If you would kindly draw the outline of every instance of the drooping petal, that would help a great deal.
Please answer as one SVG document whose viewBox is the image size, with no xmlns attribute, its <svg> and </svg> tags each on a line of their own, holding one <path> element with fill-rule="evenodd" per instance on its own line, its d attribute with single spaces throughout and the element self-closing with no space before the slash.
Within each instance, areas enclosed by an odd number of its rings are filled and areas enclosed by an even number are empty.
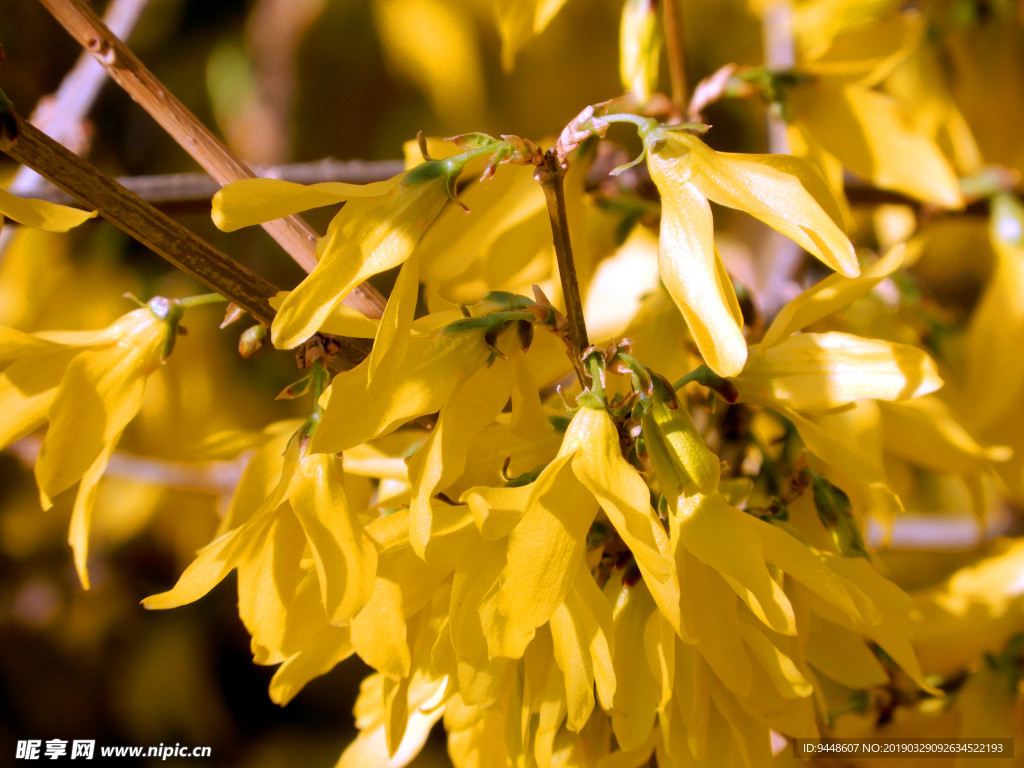
<svg viewBox="0 0 1024 768">
<path fill-rule="evenodd" d="M 597 504 L 592 495 L 578 480 L 572 470 L 573 452 L 568 452 L 551 463 L 534 482 L 523 518 L 509 535 L 508 562 L 493 599 L 494 619 L 490 624 L 488 640 L 491 656 L 521 657 L 537 628 L 548 621 L 556 608 L 565 598 L 584 554 L 586 533 L 597 511 Z"/>
<path fill-rule="evenodd" d="M 360 283 L 373 275 L 402 264 L 409 258 L 426 228 L 436 218 L 447 200 L 443 178 L 410 183 L 403 182 L 382 196 L 357 198 L 349 201 L 331 223 L 327 234 L 318 247 L 320 260 L 313 272 L 296 287 L 283 302 L 271 328 L 274 345 L 280 348 L 293 348 L 315 333 L 347 295 Z"/>
<path fill-rule="evenodd" d="M 648 581 L 666 582 L 675 576 L 669 537 L 651 505 L 649 489 L 639 473 L 623 458 L 618 431 L 608 411 L 583 408 L 576 414 L 565 436 L 565 442 L 575 441 L 579 448 L 572 462 L 573 470 L 578 478 L 594 496 L 630 550 Z"/>
<path fill-rule="evenodd" d="M 379 373 L 385 377 L 392 375 L 396 366 L 401 364 L 404 357 L 414 317 L 419 290 L 418 269 L 418 260 L 414 257 L 409 259 L 402 266 L 382 317 L 378 325 L 369 359 L 368 384 L 372 384 L 374 377 Z"/>
<path fill-rule="evenodd" d="M 70 359 L 78 350 L 61 351 L 55 354 L 17 361 L 0 371 L 0 447 L 5 447 L 35 429 L 43 423 L 57 393 L 61 376 Z"/>
<path fill-rule="evenodd" d="M 171 590 L 145 598 L 141 603 L 148 609 L 168 609 L 194 602 L 205 595 L 231 572 L 245 558 L 251 557 L 262 548 L 263 541 L 273 517 L 273 509 L 268 509 L 255 516 L 245 525 L 223 534 L 199 551 L 196 558 L 186 569 Z"/>
<path fill-rule="evenodd" d="M 901 245 L 891 249 L 885 256 L 862 270 L 860 276 L 852 278 L 837 274 L 830 275 L 794 298 L 780 310 L 766 332 L 761 342 L 763 347 L 770 347 L 865 295 L 886 277 L 901 266 L 906 248 Z"/>
<path fill-rule="evenodd" d="M 945 403 L 936 396 L 924 396 L 896 403 L 879 402 L 886 450 L 907 460 L 938 471 L 953 474 L 970 475 L 990 467 L 992 463 L 1008 460 L 1013 452 L 1006 446 L 984 447 L 976 442 L 949 410 Z"/>
<path fill-rule="evenodd" d="M 96 216 L 96 211 L 85 211 L 41 200 L 22 198 L 0 188 L 0 214 L 29 227 L 52 232 L 65 232 Z"/>
<path fill-rule="evenodd" d="M 665 150 L 668 157 L 683 153 L 676 161 L 688 169 L 691 181 L 702 194 L 714 202 L 749 213 L 788 237 L 836 271 L 851 277 L 860 273 L 853 247 L 837 223 L 842 217 L 821 175 L 808 163 L 798 158 L 715 152 L 697 137 L 681 132 L 668 133 L 669 148 Z M 826 210 L 816 197 L 825 202 Z"/>
<path fill-rule="evenodd" d="M 343 483 L 340 458 L 333 454 L 306 454 L 300 458 L 289 492 L 289 502 L 306 535 L 320 583 L 324 608 L 331 623 L 340 623 L 351 618 L 369 599 L 373 591 L 377 560 L 376 548 L 354 511 L 350 510 Z"/>
<path fill-rule="evenodd" d="M 485 102 L 483 84 L 483 66 L 472 19 L 458 8 L 437 0 L 387 0 L 373 5 L 376 24 L 379 30 L 378 38 L 390 65 L 419 88 L 428 97 L 436 115 L 447 115 L 456 124 L 476 121 L 479 109 Z"/>
<path fill-rule="evenodd" d="M 111 449 L 128 423 L 136 414 L 140 406 L 147 376 L 155 370 L 162 358 L 167 326 L 146 309 L 132 313 L 129 317 L 136 321 L 135 332 L 119 339 L 113 344 L 82 351 L 68 364 L 49 414 L 50 427 L 44 440 L 36 466 L 36 476 L 45 507 L 53 496 L 69 487 L 81 477 L 105 448 Z"/>
<path fill-rule="evenodd" d="M 231 231 L 316 208 L 362 197 L 379 197 L 393 190 L 401 182 L 401 175 L 387 180 L 363 185 L 334 182 L 324 182 L 312 185 L 304 185 L 277 179 L 261 178 L 240 180 L 226 185 L 214 195 L 212 206 L 212 216 L 214 224 L 223 231 Z"/>
<path fill-rule="evenodd" d="M 392 431 L 399 425 L 417 417 L 438 411 L 447 400 L 459 377 L 467 375 L 487 359 L 489 351 L 483 342 L 482 332 L 468 331 L 452 335 L 414 336 L 410 338 L 404 359 L 388 382 L 376 382 L 372 389 L 368 381 L 369 363 L 366 359 L 355 368 L 337 375 L 325 393 L 325 412 L 311 443 L 311 450 L 317 452 L 341 452 Z"/>
<path fill-rule="evenodd" d="M 422 556 L 425 550 L 431 526 L 430 513 L 430 499 L 436 492 L 461 475 L 465 466 L 470 440 L 494 419 L 508 403 L 512 382 L 507 363 L 496 360 L 491 366 L 482 368 L 455 386 L 448 402 L 441 410 L 439 418 L 423 446 L 409 461 L 410 480 L 413 486 L 413 494 L 410 504 L 411 542 L 415 551 Z"/>
<path fill-rule="evenodd" d="M 833 332 L 824 334 L 804 333 L 793 336 L 769 348 L 754 347 L 744 371 L 734 381 L 743 400 L 783 406 L 808 411 L 819 411 L 840 407 L 861 399 L 896 400 L 908 399 L 933 392 L 942 385 L 934 361 L 923 351 L 908 345 L 864 338 L 843 333 Z"/>
<path fill-rule="evenodd" d="M 238 562 L 238 613 L 251 637 L 250 644 L 255 664 L 280 664 L 296 651 L 289 646 L 296 631 L 311 636 L 327 623 L 319 597 L 318 583 L 312 586 L 316 591 L 316 603 L 305 598 L 304 592 L 310 589 L 302 583 L 312 574 L 300 565 L 306 546 L 304 533 L 293 515 L 277 514 L 270 521 L 262 547 L 253 551 L 253 556 Z"/>
<path fill-rule="evenodd" d="M 552 615 L 550 623 L 555 659 L 564 676 L 568 716 L 567 727 L 577 733 L 583 728 L 593 710 L 595 681 L 603 707 L 612 707 L 615 688 L 615 676 L 612 651 L 614 640 L 611 606 L 594 581 L 588 568 L 581 564 L 574 583 L 565 600 Z"/>
<path fill-rule="evenodd" d="M 884 188 L 890 188 L 948 208 L 960 208 L 963 203 L 956 174 L 932 138 L 915 130 L 892 97 L 858 84 L 835 85 L 826 83 L 812 84 L 792 89 L 791 96 L 796 124 L 813 135 L 814 139 L 856 173 Z"/>
<path fill-rule="evenodd" d="M 763 548 L 761 527 L 766 524 L 731 506 L 718 493 L 707 496 L 695 496 L 680 500 L 678 511 L 679 541 L 695 557 L 719 573 L 760 620 L 776 631 L 785 634 L 796 633 L 795 619 L 790 601 L 768 571 Z"/>
<path fill-rule="evenodd" d="M 616 685 L 611 713 L 612 725 L 616 738 L 623 749 L 632 751 L 646 742 L 654 726 L 660 690 L 645 653 L 644 632 L 651 615 L 659 610 L 642 581 L 631 585 L 623 581 L 624 571 L 620 571 L 609 580 L 604 589 L 606 599 L 613 605 L 614 647 L 619 650 L 614 657 Z"/>
<path fill-rule="evenodd" d="M 1024 361 L 1019 353 L 1020 334 L 1024 328 L 1024 208 L 1008 196 L 995 200 L 989 229 L 994 258 L 994 270 L 968 324 L 965 365 L 964 412 L 971 428 L 981 430 L 991 426 L 1000 416 L 1017 407 L 1024 382 Z"/>
<path fill-rule="evenodd" d="M 713 370 L 721 376 L 735 376 L 742 368 L 747 356 L 747 348 L 741 329 L 741 320 L 736 318 L 730 308 L 735 302 L 735 292 L 730 281 L 722 280 L 713 238 L 713 223 L 709 203 L 693 182 L 682 177 L 677 173 L 673 163 L 652 152 L 648 156 L 648 165 L 662 197 L 661 241 L 659 259 L 661 279 L 682 313 L 702 355 Z"/>
</svg>

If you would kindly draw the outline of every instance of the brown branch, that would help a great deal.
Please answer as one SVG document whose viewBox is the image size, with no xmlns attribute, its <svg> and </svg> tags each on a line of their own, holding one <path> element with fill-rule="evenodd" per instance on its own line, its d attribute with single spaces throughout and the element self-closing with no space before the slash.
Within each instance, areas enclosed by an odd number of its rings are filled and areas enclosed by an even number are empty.
<svg viewBox="0 0 1024 768">
<path fill-rule="evenodd" d="M 124 43 L 114 35 L 82 0 L 38 0 L 83 47 L 94 55 L 107 70 L 111 78 L 151 115 L 212 177 L 222 184 L 254 177 L 253 172 L 230 152 L 144 65 Z M 263 227 L 308 273 L 316 266 L 314 250 L 318 234 L 301 218 L 294 216 L 265 223 Z M 385 305 L 383 297 L 371 286 L 363 284 L 348 296 L 345 303 L 369 316 L 380 316 Z"/>
<path fill-rule="evenodd" d="M 71 152 L 11 112 L 10 118 L 16 121 L 17 133 L 14 137 L 0 131 L 0 150 L 71 194 L 125 232 L 176 266 L 246 310 L 259 322 L 269 325 L 275 314 L 267 300 L 279 291 L 275 286 L 225 255 L 103 174 L 86 161 Z"/>
<path fill-rule="evenodd" d="M 572 347 L 570 356 L 581 383 L 585 385 L 587 378 L 582 366 L 582 353 L 589 345 L 577 275 L 571 246 L 564 194 L 564 183 L 565 169 L 559 162 L 553 150 L 548 150 L 544 157 L 544 164 L 536 169 L 535 178 L 541 185 L 545 195 L 564 300 L 569 327 L 569 337 Z"/>
</svg>

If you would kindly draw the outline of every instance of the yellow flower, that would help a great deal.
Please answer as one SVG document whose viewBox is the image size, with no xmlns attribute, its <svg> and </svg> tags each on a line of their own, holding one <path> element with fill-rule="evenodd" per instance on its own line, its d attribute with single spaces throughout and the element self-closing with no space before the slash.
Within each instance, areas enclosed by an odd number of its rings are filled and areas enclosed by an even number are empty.
<svg viewBox="0 0 1024 768">
<path fill-rule="evenodd" d="M 508 537 L 506 564 L 479 608 L 485 621 L 490 656 L 521 657 L 537 629 L 548 622 L 569 593 L 585 554 L 587 533 L 600 508 L 630 550 L 656 602 L 678 628 L 678 584 L 670 554 L 668 536 L 651 506 L 649 488 L 638 472 L 622 456 L 618 430 L 609 412 L 581 408 L 572 419 L 557 456 L 531 484 L 515 488 L 474 488 L 463 494 L 478 519 L 502 518 Z"/>
<path fill-rule="evenodd" d="M 792 157 L 772 155 L 743 155 L 715 152 L 695 136 L 679 131 L 646 128 L 647 165 L 662 197 L 661 247 L 659 264 L 662 280 L 679 307 L 707 364 L 719 375 L 732 376 L 740 373 L 748 352 L 742 332 L 742 319 L 734 290 L 715 247 L 712 214 L 708 200 L 752 214 L 791 239 L 832 268 L 850 277 L 860 273 L 852 245 L 836 222 L 842 220 L 838 208 L 820 175 L 805 161 Z"/>
<path fill-rule="evenodd" d="M 276 574 L 296 570 L 307 547 L 319 586 L 323 612 L 332 624 L 349 621 L 370 599 L 377 565 L 377 549 L 346 497 L 341 458 L 333 454 L 309 453 L 306 439 L 290 430 L 284 430 L 262 448 L 252 461 L 236 491 L 231 510 L 225 520 L 225 531 L 201 550 L 170 591 L 146 598 L 144 605 L 151 610 L 176 607 L 199 599 L 236 568 L 257 580 L 260 570 Z M 283 627 L 278 614 L 270 615 L 271 626 Z M 266 629 L 256 626 L 254 636 Z M 287 605 L 281 607 L 281 615 L 288 610 Z"/>
<path fill-rule="evenodd" d="M 283 302 L 272 326 L 272 337 L 275 345 L 282 348 L 294 348 L 316 332 L 356 286 L 373 275 L 402 264 L 409 258 L 425 230 L 441 211 L 449 196 L 460 166 L 449 161 L 427 161 L 409 171 L 385 181 L 362 185 L 327 182 L 307 187 L 279 180 L 255 179 L 233 183 L 220 190 L 214 198 L 213 219 L 219 228 L 228 231 L 332 203 L 346 202 L 317 246 L 318 265 Z"/>
<path fill-rule="evenodd" d="M 732 379 L 742 401 L 773 408 L 792 422 L 810 452 L 844 477 L 843 488 L 861 487 L 865 495 L 864 503 L 884 519 L 903 507 L 887 481 L 882 459 L 882 429 L 878 401 L 900 401 L 928 394 L 943 386 L 934 362 L 924 351 L 912 346 L 835 332 L 820 334 L 799 331 L 870 291 L 902 262 L 902 248 L 896 248 L 853 280 L 834 274 L 796 297 L 779 312 L 760 344 L 750 347 L 750 356 L 741 374 Z"/>
<path fill-rule="evenodd" d="M 96 212 L 85 211 L 40 200 L 22 198 L 0 188 L 0 229 L 3 225 L 3 218 L 7 217 L 25 226 L 52 232 L 65 232 L 91 218 L 96 217 Z"/>
<path fill-rule="evenodd" d="M 106 329 L 88 332 L 48 332 L 28 334 L 0 327 L 0 448 L 50 422 L 34 469 L 44 509 L 52 505 L 51 498 L 80 481 L 73 509 L 69 536 L 79 577 L 85 589 L 89 586 L 87 568 L 88 536 L 97 486 L 124 429 L 140 409 L 147 378 L 160 366 L 176 333 L 176 318 L 165 299 L 153 299 L 148 307 L 128 313 Z"/>
</svg>

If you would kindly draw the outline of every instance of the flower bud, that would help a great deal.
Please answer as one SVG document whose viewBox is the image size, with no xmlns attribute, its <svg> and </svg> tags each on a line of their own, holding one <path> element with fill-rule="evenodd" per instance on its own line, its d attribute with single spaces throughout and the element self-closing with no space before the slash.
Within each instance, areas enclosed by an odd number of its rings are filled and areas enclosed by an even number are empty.
<svg viewBox="0 0 1024 768">
<path fill-rule="evenodd" d="M 654 396 L 650 398 L 648 408 L 641 420 L 642 433 L 648 456 L 663 494 L 673 508 L 679 496 L 711 493 L 717 488 L 720 474 L 720 460 L 705 444 L 689 414 L 673 402 L 672 394 L 664 392 L 664 387 L 656 385 Z"/>
<path fill-rule="evenodd" d="M 248 328 L 240 335 L 238 347 L 239 354 L 244 358 L 248 359 L 257 356 L 262 352 L 266 344 L 267 338 L 267 328 L 261 324 L 257 324 Z"/>
</svg>

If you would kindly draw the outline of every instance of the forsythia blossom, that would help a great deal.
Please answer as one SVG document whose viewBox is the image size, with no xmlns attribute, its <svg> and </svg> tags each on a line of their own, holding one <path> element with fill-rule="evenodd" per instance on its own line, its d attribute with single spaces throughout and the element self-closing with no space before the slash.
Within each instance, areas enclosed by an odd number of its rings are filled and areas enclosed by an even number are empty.
<svg viewBox="0 0 1024 768">
<path fill-rule="evenodd" d="M 153 299 L 147 308 L 135 310 L 101 331 L 89 332 L 47 332 L 28 334 L 0 327 L 0 446 L 7 445 L 48 422 L 49 426 L 40 450 L 35 472 L 44 509 L 50 507 L 52 497 L 80 482 L 72 514 L 70 539 L 80 580 L 87 587 L 88 530 L 93 512 L 97 485 L 124 430 L 140 408 L 147 378 L 155 372 L 168 352 L 178 327 L 166 299 Z"/>
</svg>

